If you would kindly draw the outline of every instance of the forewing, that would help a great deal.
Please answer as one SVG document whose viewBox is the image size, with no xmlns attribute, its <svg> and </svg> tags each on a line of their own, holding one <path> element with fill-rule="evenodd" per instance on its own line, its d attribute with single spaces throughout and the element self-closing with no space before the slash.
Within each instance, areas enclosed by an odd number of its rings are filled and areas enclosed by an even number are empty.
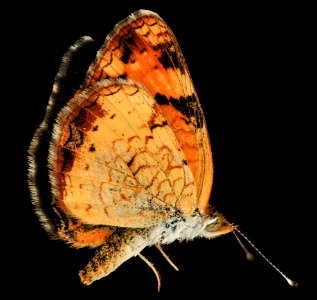
<svg viewBox="0 0 317 300">
<path fill-rule="evenodd" d="M 200 209 L 203 213 L 208 205 L 213 177 L 213 169 L 209 138 L 203 113 L 182 53 L 174 34 L 164 21 L 155 13 L 144 10 L 140 10 L 131 15 L 116 26 L 111 34 L 107 37 L 104 45 L 98 53 L 96 60 L 91 66 L 86 79 L 85 86 L 88 87 L 105 78 L 127 78 L 144 85 L 149 91 L 161 108 L 162 113 L 172 129 L 183 151 L 194 177 L 197 189 L 197 197 Z"/>
<path fill-rule="evenodd" d="M 178 210 L 185 214 L 192 214 L 197 202 L 194 180 L 179 143 L 157 104 L 151 95 L 139 85 L 125 80 L 112 79 L 100 82 L 85 92 L 74 97 L 60 113 L 54 128 L 52 141 L 50 147 L 49 168 L 54 197 L 58 202 L 60 208 L 68 215 L 86 224 L 95 225 L 105 225 L 125 227 L 145 227 L 152 226 L 168 218 Z"/>
</svg>

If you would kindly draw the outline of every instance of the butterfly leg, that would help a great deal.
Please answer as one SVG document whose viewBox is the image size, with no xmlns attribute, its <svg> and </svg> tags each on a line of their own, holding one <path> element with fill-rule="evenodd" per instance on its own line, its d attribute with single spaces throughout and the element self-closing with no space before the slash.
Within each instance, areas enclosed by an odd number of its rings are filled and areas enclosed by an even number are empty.
<svg viewBox="0 0 317 300">
<path fill-rule="evenodd" d="M 157 280 L 158 287 L 158 291 L 160 291 L 161 283 L 161 281 L 159 273 L 155 267 L 153 263 L 152 263 L 145 257 L 144 257 L 140 252 L 138 256 L 151 268 L 155 275 Z"/>
<path fill-rule="evenodd" d="M 163 256 L 173 268 L 177 271 L 179 271 L 178 267 L 176 266 L 164 251 L 160 245 L 158 244 L 155 245 L 156 247 L 160 252 Z"/>
</svg>

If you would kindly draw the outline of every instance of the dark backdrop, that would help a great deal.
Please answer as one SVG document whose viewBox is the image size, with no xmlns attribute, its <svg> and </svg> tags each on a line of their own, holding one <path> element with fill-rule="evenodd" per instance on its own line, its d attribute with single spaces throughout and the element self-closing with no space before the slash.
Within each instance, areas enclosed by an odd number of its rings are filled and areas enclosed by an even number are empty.
<svg viewBox="0 0 317 300">
<path fill-rule="evenodd" d="M 9 64 L 9 79 L 3 88 L 9 93 L 2 105 L 3 133 L 10 134 L 3 142 L 3 149 L 10 152 L 3 157 L 9 168 L 5 175 L 3 190 L 7 192 L 2 200 L 9 208 L 3 207 L 3 232 L 7 234 L 2 241 L 5 283 L 13 295 L 17 293 L 36 298 L 48 296 L 111 299 L 191 299 L 213 299 L 220 296 L 226 298 L 230 296 L 256 299 L 265 294 L 274 297 L 278 295 L 288 298 L 303 295 L 312 276 L 307 273 L 316 255 L 312 250 L 311 242 L 315 236 L 307 237 L 313 219 L 308 216 L 316 197 L 311 188 L 314 179 L 311 143 L 315 136 L 313 132 L 314 116 L 312 105 L 314 98 L 308 92 L 312 85 L 310 53 L 312 37 L 308 33 L 311 26 L 310 8 L 291 6 L 247 6 L 224 4 L 206 6 L 204 1 L 194 1 L 190 4 L 158 1 L 97 2 L 91 1 L 86 3 L 66 4 L 49 3 L 13 7 L 8 10 L 9 19 L 3 27 L 9 37 L 3 40 L 3 48 L 10 51 L 3 59 L 3 64 Z M 180 272 L 174 271 L 155 249 L 147 249 L 143 252 L 156 266 L 162 277 L 162 291 L 157 295 L 155 275 L 139 258 L 131 259 L 110 275 L 88 287 L 79 282 L 77 273 L 88 261 L 93 252 L 69 249 L 63 242 L 50 241 L 33 213 L 26 181 L 26 152 L 34 131 L 42 120 L 55 76 L 63 53 L 81 36 L 88 35 L 94 38 L 96 51 L 116 23 L 139 8 L 149 9 L 158 13 L 174 31 L 184 54 L 206 116 L 212 145 L 215 168 L 215 181 L 210 201 L 234 223 L 278 266 L 289 276 L 299 281 L 300 286 L 297 290 L 290 288 L 284 280 L 246 244 L 255 255 L 255 262 L 248 262 L 232 234 L 211 241 L 200 239 L 166 246 L 165 250 L 180 268 Z"/>
</svg>

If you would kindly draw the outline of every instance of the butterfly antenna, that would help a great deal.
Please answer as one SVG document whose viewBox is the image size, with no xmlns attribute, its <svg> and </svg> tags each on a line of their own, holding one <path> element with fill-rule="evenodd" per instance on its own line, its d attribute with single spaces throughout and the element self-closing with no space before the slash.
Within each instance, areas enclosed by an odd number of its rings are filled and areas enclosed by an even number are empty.
<svg viewBox="0 0 317 300">
<path fill-rule="evenodd" d="M 176 266 L 168 256 L 163 250 L 161 246 L 158 244 L 155 245 L 156 247 L 160 252 L 163 256 L 173 268 L 177 271 L 179 271 L 178 267 Z"/>
<path fill-rule="evenodd" d="M 137 255 L 151 268 L 155 275 L 157 280 L 158 290 L 159 293 L 161 286 L 161 281 L 159 273 L 155 267 L 153 263 L 152 263 L 145 257 L 140 253 Z"/>
<path fill-rule="evenodd" d="M 234 234 L 236 239 L 243 250 L 245 252 L 246 258 L 249 261 L 253 261 L 254 259 L 254 255 L 250 252 L 247 250 L 245 246 L 237 235 L 237 234 L 234 229 L 233 234 Z"/>
<path fill-rule="evenodd" d="M 276 266 L 257 248 L 240 230 L 235 227 L 234 231 L 233 232 L 237 240 L 242 248 L 246 254 L 246 257 L 248 261 L 253 260 L 253 256 L 246 248 L 238 237 L 236 233 L 236 232 L 240 234 L 259 254 L 261 257 L 275 269 L 288 283 L 289 285 L 293 287 L 297 287 L 298 285 L 298 283 L 288 277 Z"/>
</svg>

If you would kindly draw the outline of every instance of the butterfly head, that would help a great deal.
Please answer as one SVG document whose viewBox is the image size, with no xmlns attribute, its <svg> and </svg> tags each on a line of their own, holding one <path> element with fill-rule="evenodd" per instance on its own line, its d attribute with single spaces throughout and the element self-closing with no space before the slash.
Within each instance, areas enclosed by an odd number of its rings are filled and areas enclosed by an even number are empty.
<svg viewBox="0 0 317 300">
<path fill-rule="evenodd" d="M 224 216 L 216 211 L 213 211 L 207 215 L 205 223 L 202 231 L 201 232 L 201 236 L 202 236 L 209 239 L 217 237 L 221 235 L 229 233 L 235 230 L 236 226 L 230 223 L 226 220 Z"/>
</svg>

